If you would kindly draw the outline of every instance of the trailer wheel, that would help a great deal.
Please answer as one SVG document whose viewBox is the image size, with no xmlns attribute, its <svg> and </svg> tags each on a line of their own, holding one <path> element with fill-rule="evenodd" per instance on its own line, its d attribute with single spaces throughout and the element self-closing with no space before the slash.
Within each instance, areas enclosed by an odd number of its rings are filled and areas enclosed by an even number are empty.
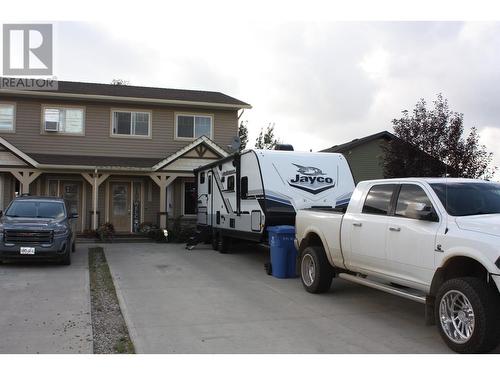
<svg viewBox="0 0 500 375">
<path fill-rule="evenodd" d="M 451 349 L 459 353 L 480 353 L 492 351 L 499 344 L 500 325 L 497 318 L 500 313 L 500 306 L 498 293 L 480 279 L 472 277 L 465 277 L 447 280 L 440 288 L 436 296 L 435 313 L 436 324 L 442 338 Z"/>
<path fill-rule="evenodd" d="M 217 250 L 218 242 L 218 234 L 214 233 L 213 232 L 211 239 L 211 245 L 213 250 Z"/>
<path fill-rule="evenodd" d="M 230 238 L 222 235 L 223 234 L 219 234 L 218 239 L 217 245 L 217 249 L 221 254 L 225 254 L 229 253 L 230 243 Z"/>
<path fill-rule="evenodd" d="M 327 259 L 323 249 L 317 246 L 309 246 L 301 253 L 300 260 L 300 271 L 302 283 L 306 290 L 311 293 L 321 293 L 329 291 L 334 273 L 332 268 Z"/>
</svg>

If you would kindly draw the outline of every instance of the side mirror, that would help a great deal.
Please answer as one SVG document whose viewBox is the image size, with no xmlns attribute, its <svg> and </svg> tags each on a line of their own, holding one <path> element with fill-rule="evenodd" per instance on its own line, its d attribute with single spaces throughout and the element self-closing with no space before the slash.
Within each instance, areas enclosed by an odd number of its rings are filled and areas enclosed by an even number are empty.
<svg viewBox="0 0 500 375">
<path fill-rule="evenodd" d="M 77 219 L 79 216 L 79 214 L 75 212 L 73 214 L 72 212 L 69 216 L 69 219 Z"/>
<path fill-rule="evenodd" d="M 419 220 L 435 222 L 439 222 L 439 217 L 432 206 L 427 206 L 423 203 L 410 203 L 406 210 L 406 215 L 411 218 Z"/>
</svg>

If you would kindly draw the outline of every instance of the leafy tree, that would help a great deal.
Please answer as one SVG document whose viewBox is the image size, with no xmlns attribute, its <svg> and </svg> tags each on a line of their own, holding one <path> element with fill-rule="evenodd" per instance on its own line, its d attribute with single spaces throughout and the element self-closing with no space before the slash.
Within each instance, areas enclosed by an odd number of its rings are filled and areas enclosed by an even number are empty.
<svg viewBox="0 0 500 375">
<path fill-rule="evenodd" d="M 490 179 L 498 168 L 491 166 L 492 153 L 487 151 L 485 146 L 480 144 L 480 140 L 476 128 L 473 127 L 468 135 L 464 138 L 463 114 L 450 110 L 446 99 L 440 93 L 434 103 L 434 108 L 428 109 L 424 99 L 420 99 L 411 114 L 407 110 L 403 111 L 403 117 L 392 120 L 394 132 L 398 139 L 392 140 L 384 147 L 385 153 L 384 171 L 386 177 L 426 177 L 447 175 L 453 177 L 481 178 Z"/>
<path fill-rule="evenodd" d="M 278 142 L 278 141 L 275 137 L 274 132 L 274 128 L 275 124 L 273 123 L 269 123 L 265 131 L 261 128 L 259 135 L 256 140 L 255 147 L 257 149 L 269 149 L 267 150 L 274 149 L 274 148 Z"/>
<path fill-rule="evenodd" d="M 239 150 L 242 151 L 246 148 L 246 146 L 248 143 L 248 134 L 247 121 L 241 121 L 238 128 L 238 135 L 240 139 L 241 142 Z"/>
</svg>

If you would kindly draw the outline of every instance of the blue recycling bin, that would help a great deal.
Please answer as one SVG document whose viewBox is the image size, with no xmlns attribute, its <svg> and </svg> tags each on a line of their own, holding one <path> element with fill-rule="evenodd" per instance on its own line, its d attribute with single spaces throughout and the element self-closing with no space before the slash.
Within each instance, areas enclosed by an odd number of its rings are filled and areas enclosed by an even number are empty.
<svg viewBox="0 0 500 375">
<path fill-rule="evenodd" d="M 268 227 L 271 258 L 271 268 L 273 276 L 279 278 L 291 278 L 296 277 L 296 264 L 297 252 L 294 245 L 295 227 L 287 225 Z"/>
</svg>

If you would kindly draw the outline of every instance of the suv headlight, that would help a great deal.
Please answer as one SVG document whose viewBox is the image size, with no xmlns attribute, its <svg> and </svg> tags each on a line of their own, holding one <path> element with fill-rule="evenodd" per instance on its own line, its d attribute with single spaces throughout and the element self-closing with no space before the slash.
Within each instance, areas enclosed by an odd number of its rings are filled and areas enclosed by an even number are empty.
<svg viewBox="0 0 500 375">
<path fill-rule="evenodd" d="M 57 235 L 63 235 L 68 233 L 68 228 L 65 226 L 58 226 L 58 227 L 54 229 L 54 234 Z"/>
</svg>

